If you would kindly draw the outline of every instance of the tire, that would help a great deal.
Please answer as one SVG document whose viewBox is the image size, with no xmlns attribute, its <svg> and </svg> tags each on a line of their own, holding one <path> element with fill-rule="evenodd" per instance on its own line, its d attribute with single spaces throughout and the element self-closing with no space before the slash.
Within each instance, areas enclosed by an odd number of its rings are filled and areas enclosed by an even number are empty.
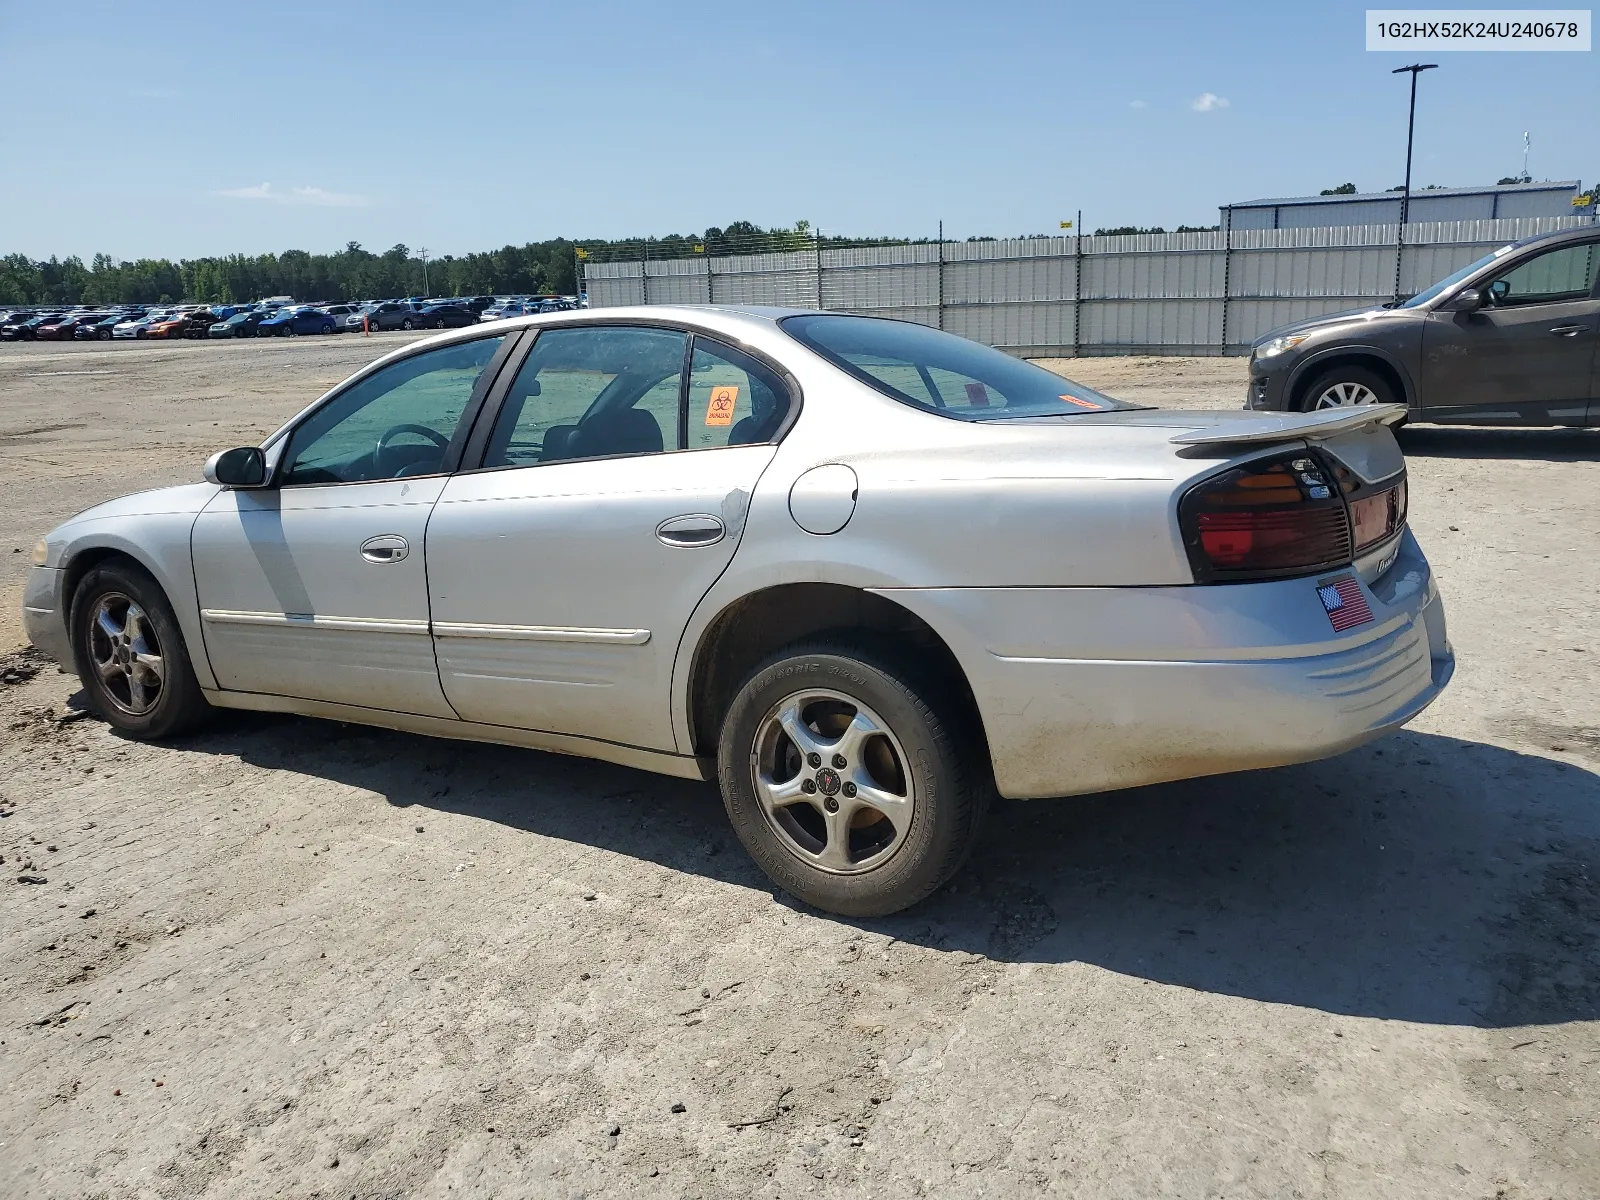
<svg viewBox="0 0 1600 1200">
<path fill-rule="evenodd" d="M 724 720 L 718 743 L 718 779 L 731 824 L 752 858 L 779 887 L 814 907 L 845 916 L 874 917 L 901 911 L 925 898 L 956 874 L 975 844 L 993 787 L 977 722 L 940 682 L 870 648 L 842 638 L 811 641 L 785 649 L 756 669 L 739 689 Z M 787 799 L 769 814 L 760 794 L 772 789 Z M 803 745 L 783 730 L 795 729 L 818 757 L 802 760 Z M 864 717 L 871 732 L 858 735 Z M 873 789 L 881 804 L 864 799 Z"/>
<path fill-rule="evenodd" d="M 112 335 L 110 330 L 101 330 L 96 333 L 97 340 L 111 340 Z"/>
<path fill-rule="evenodd" d="M 282 336 L 290 337 L 297 336 L 297 332 L 292 322 L 282 327 Z"/>
<path fill-rule="evenodd" d="M 112 727 L 139 740 L 154 740 L 183 733 L 201 726 L 214 712 L 201 693 L 173 610 L 155 579 L 134 563 L 116 560 L 90 569 L 73 594 L 69 624 L 79 677 L 92 708 Z M 131 640 L 110 636 L 110 631 L 119 627 Z M 149 665 L 153 656 L 160 669 Z"/>
<path fill-rule="evenodd" d="M 333 335 L 336 331 L 335 326 L 331 323 L 323 326 L 320 331 L 324 335 Z"/>
<path fill-rule="evenodd" d="M 1297 404 L 1297 410 L 1308 412 L 1323 408 L 1392 403 L 1404 403 L 1403 397 L 1397 397 L 1392 383 L 1375 371 L 1359 365 L 1352 364 L 1332 367 L 1317 374 L 1304 389 Z"/>
<path fill-rule="evenodd" d="M 409 331 L 413 330 L 414 324 L 411 318 L 407 317 L 402 321 L 401 325 L 402 329 Z"/>
<path fill-rule="evenodd" d="M 147 330 L 137 330 L 135 334 L 136 340 L 146 340 L 148 336 Z"/>
</svg>

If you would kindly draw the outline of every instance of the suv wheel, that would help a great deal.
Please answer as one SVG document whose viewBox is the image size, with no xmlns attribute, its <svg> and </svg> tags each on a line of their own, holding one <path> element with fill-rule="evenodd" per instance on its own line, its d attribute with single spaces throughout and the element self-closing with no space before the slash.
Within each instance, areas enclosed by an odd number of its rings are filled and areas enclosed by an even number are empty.
<svg viewBox="0 0 1600 1200">
<path fill-rule="evenodd" d="M 971 719 L 945 700 L 946 689 L 847 641 L 820 641 L 789 648 L 755 671 L 739 690 L 724 721 L 718 748 L 719 782 L 729 818 L 747 850 L 775 884 L 811 905 L 842 915 L 868 917 L 897 912 L 927 897 L 957 871 L 975 843 L 990 791 L 981 740 Z"/>
<path fill-rule="evenodd" d="M 71 607 L 70 628 L 79 676 L 93 709 L 113 727 L 137 739 L 156 739 L 187 731 L 203 723 L 214 711 L 200 692 L 174 612 L 156 581 L 143 569 L 124 561 L 92 568 L 76 589 Z"/>
<path fill-rule="evenodd" d="M 408 317 L 403 319 L 401 325 L 404 330 L 409 331 L 413 330 L 414 324 L 412 318 Z"/>
<path fill-rule="evenodd" d="M 1314 411 L 1322 409 L 1404 402 L 1395 396 L 1393 386 L 1375 371 L 1356 365 L 1331 367 L 1315 376 L 1303 391 L 1299 407 L 1301 411 Z"/>
</svg>

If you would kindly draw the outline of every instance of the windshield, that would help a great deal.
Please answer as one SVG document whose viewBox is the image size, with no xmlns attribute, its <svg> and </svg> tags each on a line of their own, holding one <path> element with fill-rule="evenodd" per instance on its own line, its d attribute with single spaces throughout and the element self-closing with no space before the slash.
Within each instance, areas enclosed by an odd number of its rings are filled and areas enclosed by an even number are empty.
<svg viewBox="0 0 1600 1200">
<path fill-rule="evenodd" d="M 1402 307 L 1417 307 L 1430 301 L 1482 268 L 1492 263 L 1512 249 L 1513 245 L 1506 245 L 1488 254 L 1441 280 L 1403 302 Z"/>
<path fill-rule="evenodd" d="M 1071 415 L 1144 407 L 1117 400 L 990 347 L 911 322 L 853 316 L 817 314 L 784 318 L 780 324 L 787 333 L 863 382 L 896 400 L 948 417 L 969 420 Z"/>
</svg>

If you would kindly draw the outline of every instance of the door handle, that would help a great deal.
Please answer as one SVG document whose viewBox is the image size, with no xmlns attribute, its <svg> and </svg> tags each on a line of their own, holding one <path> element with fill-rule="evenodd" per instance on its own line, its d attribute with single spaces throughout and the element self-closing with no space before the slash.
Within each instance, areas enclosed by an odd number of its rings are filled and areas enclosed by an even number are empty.
<svg viewBox="0 0 1600 1200">
<path fill-rule="evenodd" d="M 1572 337 L 1589 331 L 1589 326 L 1575 324 L 1552 327 L 1549 331 L 1552 335 L 1567 337 Z"/>
<path fill-rule="evenodd" d="M 368 562 L 381 565 L 397 562 L 406 558 L 409 553 L 409 545 L 405 538 L 398 535 L 380 535 L 369 538 L 360 545 L 361 556 Z"/>
<path fill-rule="evenodd" d="M 656 536 L 662 543 L 675 548 L 687 548 L 709 546 L 720 542 L 725 534 L 725 527 L 720 518 L 709 514 L 691 514 L 668 519 L 660 523 L 655 530 Z"/>
</svg>

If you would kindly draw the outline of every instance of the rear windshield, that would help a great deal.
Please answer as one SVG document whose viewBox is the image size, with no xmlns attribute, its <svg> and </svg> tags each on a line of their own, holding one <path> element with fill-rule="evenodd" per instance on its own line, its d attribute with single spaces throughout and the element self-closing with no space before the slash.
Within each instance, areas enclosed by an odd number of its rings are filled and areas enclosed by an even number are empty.
<svg viewBox="0 0 1600 1200">
<path fill-rule="evenodd" d="M 912 322 L 842 315 L 818 314 L 784 318 L 780 324 L 787 333 L 863 382 L 898 401 L 945 416 L 967 420 L 1073 415 L 1144 407 L 1119 401 L 990 347 Z"/>
</svg>

